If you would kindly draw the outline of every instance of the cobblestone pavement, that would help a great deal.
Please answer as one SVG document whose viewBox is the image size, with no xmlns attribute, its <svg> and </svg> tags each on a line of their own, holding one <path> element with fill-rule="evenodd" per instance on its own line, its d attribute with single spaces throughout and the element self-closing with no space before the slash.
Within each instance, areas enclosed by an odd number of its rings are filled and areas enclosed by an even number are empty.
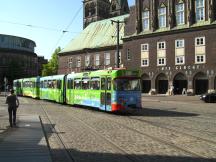
<svg viewBox="0 0 216 162">
<path fill-rule="evenodd" d="M 199 162 L 216 161 L 216 119 L 216 104 L 207 104 L 199 101 L 198 96 L 143 96 L 143 109 L 138 112 L 131 114 L 113 114 L 85 108 L 75 107 L 44 101 L 27 98 L 20 98 L 21 105 L 18 111 L 19 115 L 37 114 L 41 116 L 43 124 L 49 143 L 52 156 L 54 162 L 68 161 L 85 162 L 109 162 L 107 161 L 118 162 L 122 161 L 127 162 L 133 161 L 144 162 L 156 162 L 160 161 L 165 162 L 183 162 L 187 161 Z M 6 108 L 3 102 L 4 98 L 0 97 L 0 122 L 1 120 L 0 129 L 2 132 L 6 130 L 7 116 Z"/>
</svg>

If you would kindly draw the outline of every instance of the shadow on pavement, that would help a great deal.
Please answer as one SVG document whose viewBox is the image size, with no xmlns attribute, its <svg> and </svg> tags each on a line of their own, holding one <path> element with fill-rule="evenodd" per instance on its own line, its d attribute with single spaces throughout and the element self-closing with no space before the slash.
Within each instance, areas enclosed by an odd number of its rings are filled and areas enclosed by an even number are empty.
<svg viewBox="0 0 216 162">
<path fill-rule="evenodd" d="M 118 115 L 136 116 L 141 116 L 158 117 L 184 117 L 199 116 L 199 114 L 191 113 L 181 112 L 166 110 L 157 109 L 147 108 L 143 108 L 139 110 L 131 113 L 114 113 Z M 175 110 L 175 108 L 171 108 L 171 110 Z"/>
<path fill-rule="evenodd" d="M 101 151 L 101 153 L 97 152 L 83 152 L 73 149 L 69 149 L 68 152 L 70 152 L 72 157 L 71 161 L 80 162 L 214 162 L 216 159 L 208 159 L 196 157 L 184 156 L 179 156 L 153 155 L 149 155 L 127 154 L 129 155 L 110 153 L 105 153 Z M 57 154 L 58 154 L 58 151 L 62 152 L 60 151 L 62 150 L 52 150 Z M 60 159 L 53 159 L 53 162 L 56 162 Z M 106 151 L 109 152 L 109 151 L 110 150 Z"/>
</svg>

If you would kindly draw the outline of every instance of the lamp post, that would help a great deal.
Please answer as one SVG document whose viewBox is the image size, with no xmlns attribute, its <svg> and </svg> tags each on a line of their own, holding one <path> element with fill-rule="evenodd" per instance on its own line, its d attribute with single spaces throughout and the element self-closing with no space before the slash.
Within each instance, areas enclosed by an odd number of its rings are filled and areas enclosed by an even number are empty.
<svg viewBox="0 0 216 162">
<path fill-rule="evenodd" d="M 124 23 L 124 21 L 118 21 L 120 20 L 114 21 L 116 20 L 111 20 L 112 25 L 114 23 L 118 24 L 117 25 L 117 43 L 116 50 L 117 52 L 116 57 L 117 63 L 116 61 L 117 67 L 118 69 L 119 67 L 119 62 L 120 64 L 119 55 L 119 31 L 120 33 L 119 25 L 120 23 Z"/>
</svg>

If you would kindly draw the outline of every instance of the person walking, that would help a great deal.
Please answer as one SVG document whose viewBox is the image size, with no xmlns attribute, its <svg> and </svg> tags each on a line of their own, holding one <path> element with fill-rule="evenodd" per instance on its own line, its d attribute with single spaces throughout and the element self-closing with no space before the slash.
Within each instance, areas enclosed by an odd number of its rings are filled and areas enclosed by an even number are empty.
<svg viewBox="0 0 216 162">
<path fill-rule="evenodd" d="M 8 104 L 8 108 L 9 118 L 10 127 L 16 126 L 16 113 L 17 109 L 19 106 L 19 101 L 17 97 L 14 93 L 14 90 L 12 89 L 11 88 L 10 93 L 7 97 L 6 100 L 6 104 Z"/>
</svg>

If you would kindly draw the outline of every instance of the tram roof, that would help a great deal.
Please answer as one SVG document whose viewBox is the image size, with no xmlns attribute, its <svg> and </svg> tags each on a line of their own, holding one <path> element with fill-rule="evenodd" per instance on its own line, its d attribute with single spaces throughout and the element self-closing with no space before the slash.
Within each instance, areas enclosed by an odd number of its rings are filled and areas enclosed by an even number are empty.
<svg viewBox="0 0 216 162">
<path fill-rule="evenodd" d="M 72 39 L 69 43 L 59 54 L 61 54 L 69 52 L 85 50 L 90 49 L 94 49 L 104 47 L 115 46 L 117 41 L 116 33 L 117 34 L 116 24 L 112 24 L 111 20 L 118 21 L 122 21 L 130 15 L 128 14 L 120 16 L 119 16 L 108 19 L 103 20 L 94 22 L 88 25 L 76 38 Z M 124 29 L 125 23 L 121 23 L 119 24 L 120 28 L 120 37 L 124 36 Z M 123 44 L 123 42 L 120 38 L 120 44 Z"/>
<path fill-rule="evenodd" d="M 63 79 L 65 75 L 55 75 L 51 76 L 45 76 L 40 78 L 40 80 L 48 80 L 59 79 Z"/>
<path fill-rule="evenodd" d="M 27 81 L 32 80 L 30 81 L 35 80 L 36 80 L 40 78 L 38 75 L 37 77 L 33 77 L 20 79 L 17 80 Z"/>
<path fill-rule="evenodd" d="M 122 69 L 116 70 L 112 70 L 106 69 L 108 70 L 103 70 L 91 71 L 87 72 L 77 73 L 68 74 L 67 77 L 68 78 L 78 78 L 93 77 L 97 77 L 109 75 L 116 75 L 116 76 L 120 75 L 131 76 L 135 75 L 137 76 L 139 75 L 139 71 L 135 70 L 128 70 Z"/>
</svg>

